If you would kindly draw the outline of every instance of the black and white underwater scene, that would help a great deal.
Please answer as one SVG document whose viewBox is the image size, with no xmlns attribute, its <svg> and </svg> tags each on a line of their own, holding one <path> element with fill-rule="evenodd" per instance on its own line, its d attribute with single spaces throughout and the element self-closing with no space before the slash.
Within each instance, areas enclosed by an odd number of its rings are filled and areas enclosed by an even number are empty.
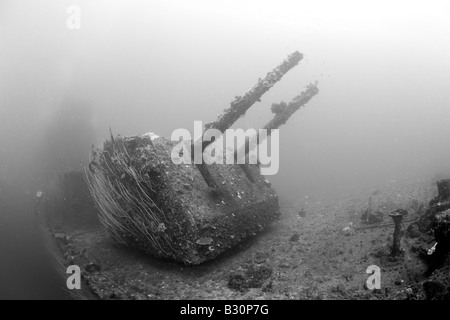
<svg viewBox="0 0 450 320">
<path fill-rule="evenodd" d="M 0 299 L 15 300 L 431 300 L 450 300 L 450 2 L 442 0 L 421 1 L 185 0 L 1 0 L 0 5 Z M 187 308 L 185 313 L 201 313 Z"/>
</svg>

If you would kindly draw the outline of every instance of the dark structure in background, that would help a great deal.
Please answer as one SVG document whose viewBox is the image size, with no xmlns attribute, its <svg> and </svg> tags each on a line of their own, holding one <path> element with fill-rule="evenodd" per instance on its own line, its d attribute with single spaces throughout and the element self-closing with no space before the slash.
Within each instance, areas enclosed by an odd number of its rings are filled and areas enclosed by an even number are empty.
<svg viewBox="0 0 450 320">
<path fill-rule="evenodd" d="M 450 179 L 443 179 L 438 181 L 437 180 L 438 195 L 430 201 L 429 206 L 425 213 L 420 217 L 418 221 L 412 224 L 408 227 L 408 231 L 410 234 L 416 229 L 420 230 L 423 234 L 432 239 L 431 241 L 435 242 L 432 248 L 427 250 L 423 249 L 420 252 L 429 265 L 426 275 L 429 276 L 436 270 L 445 264 L 450 262 L 448 261 L 450 249 Z"/>
<path fill-rule="evenodd" d="M 0 299 L 69 299 L 74 297 L 67 291 L 65 269 L 57 258 L 59 254 L 54 247 L 39 223 L 43 214 L 55 217 L 56 213 L 63 215 L 66 220 L 61 218 L 53 226 L 61 228 L 61 224 L 68 219 L 79 221 L 78 209 L 79 203 L 75 201 L 68 202 L 73 208 L 72 212 L 63 206 L 65 190 L 55 185 L 58 178 L 58 173 L 81 168 L 80 161 L 88 161 L 89 146 L 96 141 L 95 129 L 93 122 L 93 110 L 87 100 L 79 98 L 75 90 L 66 94 L 59 107 L 44 130 L 31 133 L 37 137 L 34 140 L 22 134 L 22 139 L 9 139 L 14 145 L 15 155 L 11 156 L 7 154 L 2 155 L 3 164 L 7 164 L 8 176 L 0 181 L 0 250 L 2 254 L 0 266 Z M 80 180 L 71 180 L 72 188 L 81 181 L 82 185 L 77 190 L 85 190 L 90 197 L 82 176 Z M 98 219 L 92 212 L 88 219 Z M 31 132 L 28 128 L 22 126 L 19 128 Z M 42 192 L 42 197 L 37 197 L 37 192 Z M 59 204 L 53 201 L 56 196 Z M 14 105 L 16 109 L 21 105 Z"/>
<path fill-rule="evenodd" d="M 154 256 L 172 259 L 189 264 L 198 264 L 214 258 L 223 252 L 267 227 L 278 215 L 278 196 L 261 174 L 257 165 L 208 165 L 204 164 L 175 165 L 171 159 L 171 152 L 176 143 L 164 138 L 153 139 L 150 135 L 131 137 L 111 136 L 111 140 L 105 142 L 103 150 L 93 150 L 93 158 L 86 170 L 86 176 L 91 193 L 100 213 L 100 219 L 114 240 L 131 247 L 140 249 Z M 224 132 L 290 70 L 297 65 L 304 55 L 298 52 L 294 52 L 242 97 L 237 97 L 216 121 L 206 125 L 206 129 L 217 129 Z M 273 105 L 272 110 L 275 116 L 264 128 L 270 132 L 285 123 L 291 115 L 318 93 L 317 84 L 312 84 L 290 102 Z M 210 142 L 200 139 L 193 142 L 193 147 L 200 146 L 203 151 Z"/>
<path fill-rule="evenodd" d="M 75 93 L 68 93 L 63 99 L 60 107 L 53 116 L 49 125 L 45 133 L 40 147 L 37 151 L 38 164 L 42 167 L 41 178 L 45 181 L 44 184 L 50 179 L 54 178 L 53 173 L 75 170 L 79 170 L 83 167 L 81 163 L 87 163 L 89 148 L 96 140 L 96 130 L 93 121 L 93 109 L 89 102 L 84 99 L 77 97 Z"/>
</svg>

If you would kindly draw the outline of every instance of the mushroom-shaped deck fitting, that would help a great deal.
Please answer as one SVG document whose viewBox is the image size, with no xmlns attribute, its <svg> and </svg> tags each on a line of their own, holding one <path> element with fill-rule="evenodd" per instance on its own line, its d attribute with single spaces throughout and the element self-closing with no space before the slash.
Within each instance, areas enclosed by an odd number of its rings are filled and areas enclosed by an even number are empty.
<svg viewBox="0 0 450 320">
<path fill-rule="evenodd" d="M 392 250 L 391 252 L 392 256 L 397 256 L 401 253 L 400 246 L 401 232 L 402 234 L 401 225 L 403 218 L 403 217 L 409 213 L 406 210 L 402 209 L 398 209 L 388 214 L 393 220 L 395 224 L 395 228 L 394 232 Z"/>
</svg>

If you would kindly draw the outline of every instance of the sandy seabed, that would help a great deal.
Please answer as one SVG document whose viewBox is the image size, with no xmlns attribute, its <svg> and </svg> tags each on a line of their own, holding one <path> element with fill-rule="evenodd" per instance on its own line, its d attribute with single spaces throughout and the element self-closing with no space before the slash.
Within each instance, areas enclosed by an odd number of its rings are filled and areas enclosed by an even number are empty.
<svg viewBox="0 0 450 320">
<path fill-rule="evenodd" d="M 296 203 L 280 200 L 281 216 L 270 228 L 213 261 L 196 266 L 185 266 L 178 263 L 158 260 L 114 243 L 100 226 L 94 228 L 76 229 L 60 226 L 60 230 L 50 229 L 63 253 L 66 265 L 77 264 L 82 268 L 83 286 L 100 299 L 390 299 L 419 299 L 432 298 L 423 283 L 433 281 L 445 287 L 449 279 L 444 269 L 437 271 L 429 277 L 424 277 L 427 266 L 418 256 L 418 249 L 431 247 L 434 240 L 425 234 L 411 239 L 405 232 L 401 240 L 402 256 L 396 259 L 390 257 L 394 226 L 388 212 L 403 207 L 409 211 L 403 224 L 403 231 L 418 217 L 417 207 L 421 204 L 425 206 L 438 193 L 434 181 L 417 180 L 410 182 L 391 182 L 377 190 L 361 190 L 346 194 L 319 196 L 301 196 Z M 362 222 L 361 215 L 367 208 L 371 196 L 374 209 L 383 212 L 384 220 L 378 224 L 367 225 Z M 371 275 L 365 272 L 371 264 L 380 267 L 381 280 L 380 289 L 368 290 L 365 283 Z"/>
</svg>

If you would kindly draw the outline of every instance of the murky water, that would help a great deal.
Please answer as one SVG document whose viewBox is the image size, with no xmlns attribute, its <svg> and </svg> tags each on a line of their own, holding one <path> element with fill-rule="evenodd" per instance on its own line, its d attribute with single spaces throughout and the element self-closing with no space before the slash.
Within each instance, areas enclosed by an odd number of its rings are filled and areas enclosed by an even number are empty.
<svg viewBox="0 0 450 320">
<path fill-rule="evenodd" d="M 33 216 L 33 206 L 32 199 L 28 199 L 25 195 L 21 195 L 19 191 L 3 191 L 0 200 L 0 299 L 71 299 L 71 294 L 65 287 L 65 280 L 62 273 L 51 254 L 47 249 L 44 237 Z"/>
<path fill-rule="evenodd" d="M 269 179 L 278 195 L 295 203 L 311 203 L 316 195 L 376 188 L 395 181 L 428 178 L 438 174 L 448 177 L 450 153 L 448 146 L 450 111 L 449 107 L 450 55 L 448 1 L 436 1 L 429 5 L 419 1 L 403 3 L 384 0 L 370 6 L 359 1 L 284 1 L 243 1 L 121 0 L 77 1 L 73 5 L 65 1 L 1 0 L 0 6 L 0 298 L 47 299 L 68 299 L 71 295 L 65 288 L 65 274 L 57 268 L 33 216 L 33 197 L 39 189 L 45 190 L 58 173 L 82 169 L 88 161 L 92 144 L 99 145 L 113 133 L 127 136 L 151 132 L 169 138 L 175 129 L 192 129 L 196 121 L 211 122 L 238 95 L 243 95 L 283 59 L 297 49 L 306 57 L 235 124 L 235 128 L 260 128 L 274 117 L 270 107 L 274 103 L 287 102 L 300 93 L 308 83 L 318 80 L 319 95 L 290 119 L 280 130 L 280 171 Z M 80 21 L 75 29 L 73 21 Z"/>
</svg>

